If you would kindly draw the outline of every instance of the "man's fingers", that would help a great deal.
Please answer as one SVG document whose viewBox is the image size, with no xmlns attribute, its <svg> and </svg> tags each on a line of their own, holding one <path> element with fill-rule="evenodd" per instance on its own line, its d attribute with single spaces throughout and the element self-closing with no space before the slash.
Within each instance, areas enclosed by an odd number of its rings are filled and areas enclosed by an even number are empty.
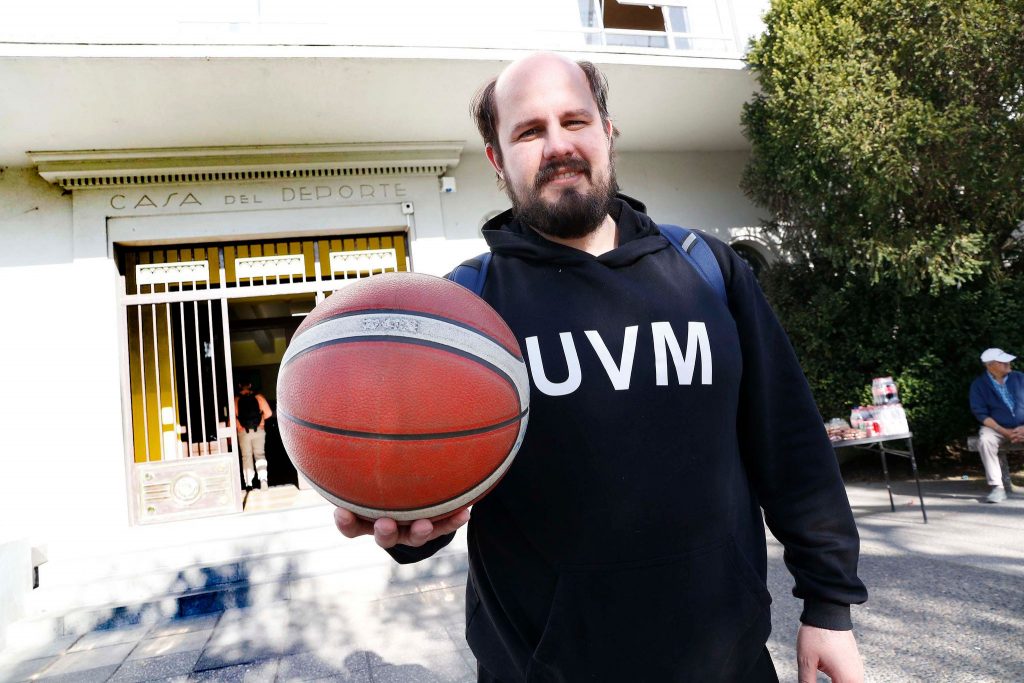
<svg viewBox="0 0 1024 683">
<path fill-rule="evenodd" d="M 343 535 L 349 538 L 355 538 L 359 536 L 371 534 L 373 532 L 372 527 L 369 523 L 356 517 L 351 511 L 341 508 L 335 508 L 334 513 L 334 520 L 337 528 Z"/>
<path fill-rule="evenodd" d="M 465 525 L 470 520 L 470 512 L 468 508 L 464 508 L 450 517 L 435 523 L 435 534 L 438 536 L 450 533 Z"/>
<path fill-rule="evenodd" d="M 373 533 L 375 541 L 381 548 L 389 549 L 398 543 L 398 524 L 392 519 L 388 518 L 378 518 L 373 525 Z"/>
<path fill-rule="evenodd" d="M 334 509 L 334 518 L 337 529 L 346 537 L 353 538 L 364 535 L 373 535 L 376 543 L 381 547 L 387 549 L 401 543 L 418 547 L 440 536 L 454 531 L 468 522 L 470 516 L 468 508 L 461 510 L 450 517 L 433 524 L 428 520 L 417 520 L 407 527 L 400 527 L 395 520 L 388 518 L 380 518 L 373 522 L 360 519 L 350 511 L 340 507 Z"/>
<path fill-rule="evenodd" d="M 414 521 L 409 527 L 408 532 L 408 544 L 414 547 L 419 547 L 437 535 L 434 532 L 434 525 L 428 520 L 423 519 Z"/>
</svg>

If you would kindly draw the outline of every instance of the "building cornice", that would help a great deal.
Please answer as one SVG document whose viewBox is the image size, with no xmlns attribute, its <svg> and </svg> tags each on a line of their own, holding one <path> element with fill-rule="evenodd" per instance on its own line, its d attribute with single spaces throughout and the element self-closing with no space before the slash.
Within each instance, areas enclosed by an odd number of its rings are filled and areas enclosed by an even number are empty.
<svg viewBox="0 0 1024 683">
<path fill-rule="evenodd" d="M 72 151 L 48 151 L 30 152 L 29 156 L 43 178 L 66 189 L 183 183 L 214 183 L 299 178 L 418 175 L 440 176 L 459 163 L 463 142 L 442 141 L 438 142 L 371 143 L 169 148 Z"/>
</svg>

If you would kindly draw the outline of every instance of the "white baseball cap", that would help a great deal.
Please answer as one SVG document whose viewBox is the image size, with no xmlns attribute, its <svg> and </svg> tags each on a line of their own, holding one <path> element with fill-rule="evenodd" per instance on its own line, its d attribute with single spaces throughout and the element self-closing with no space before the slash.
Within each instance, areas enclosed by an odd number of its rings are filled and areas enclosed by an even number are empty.
<svg viewBox="0 0 1024 683">
<path fill-rule="evenodd" d="M 983 363 L 987 363 L 995 361 L 1008 363 L 1013 361 L 1016 357 L 1007 353 L 1001 349 L 997 348 L 988 348 L 981 355 L 981 360 Z"/>
</svg>

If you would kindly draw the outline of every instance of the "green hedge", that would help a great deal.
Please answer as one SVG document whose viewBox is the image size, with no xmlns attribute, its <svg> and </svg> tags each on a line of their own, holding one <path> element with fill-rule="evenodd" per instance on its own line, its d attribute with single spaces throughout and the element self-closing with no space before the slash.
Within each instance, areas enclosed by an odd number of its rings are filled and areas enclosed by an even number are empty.
<svg viewBox="0 0 1024 683">
<path fill-rule="evenodd" d="M 835 271 L 823 262 L 815 263 L 777 263 L 764 272 L 761 279 L 767 295 L 789 335 L 807 375 L 824 420 L 837 416 L 848 420 L 851 406 L 871 403 L 871 378 L 890 375 L 896 380 L 918 449 L 924 454 L 934 453 L 961 440 L 978 427 L 967 406 L 969 385 L 981 371 L 980 352 L 993 345 L 1024 357 L 1024 275 L 1008 273 L 998 281 L 982 279 L 935 294 L 902 295 L 894 282 L 871 283 L 867 276 Z"/>
</svg>

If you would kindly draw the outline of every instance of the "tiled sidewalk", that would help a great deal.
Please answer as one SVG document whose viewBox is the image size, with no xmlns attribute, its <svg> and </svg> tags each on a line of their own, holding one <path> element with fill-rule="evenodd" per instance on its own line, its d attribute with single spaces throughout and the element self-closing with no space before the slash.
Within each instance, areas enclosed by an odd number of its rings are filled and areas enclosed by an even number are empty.
<svg viewBox="0 0 1024 683">
<path fill-rule="evenodd" d="M 75 683 L 153 681 L 299 681 L 322 680 L 363 682 L 475 681 L 475 660 L 463 640 L 463 586 L 440 586 L 363 602 L 348 600 L 289 601 L 262 607 L 231 609 L 219 613 L 166 621 L 161 623 L 93 631 L 81 637 L 54 642 L 36 651 L 0 657 L 0 681 L 67 681 Z"/>
</svg>

